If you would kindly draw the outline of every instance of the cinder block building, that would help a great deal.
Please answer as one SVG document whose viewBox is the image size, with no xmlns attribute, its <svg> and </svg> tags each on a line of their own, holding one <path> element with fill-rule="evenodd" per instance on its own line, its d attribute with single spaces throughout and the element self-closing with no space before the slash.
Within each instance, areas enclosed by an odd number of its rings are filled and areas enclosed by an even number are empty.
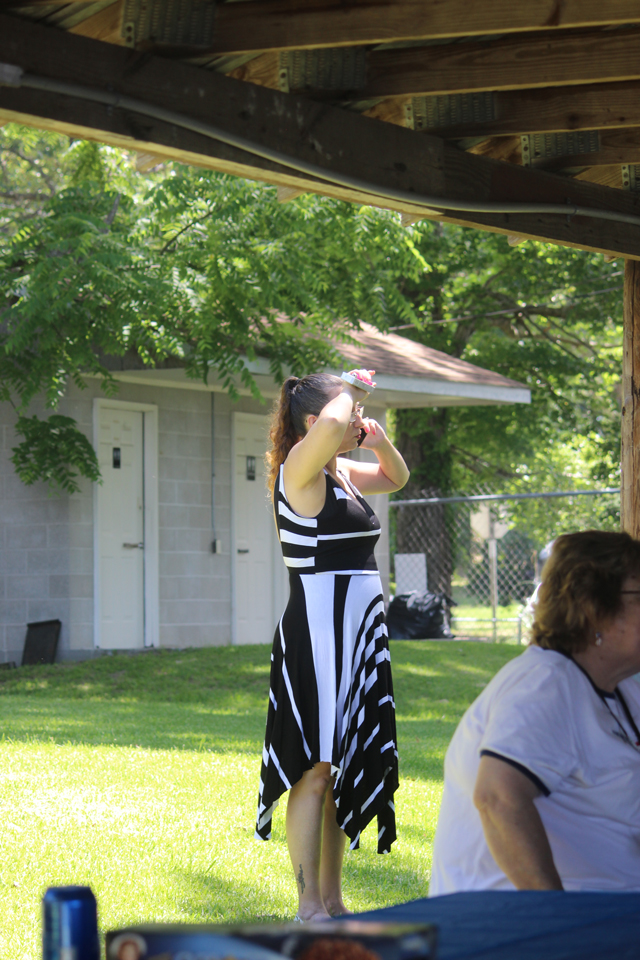
<svg viewBox="0 0 640 960">
<path fill-rule="evenodd" d="M 105 650 L 135 650 L 154 645 L 173 648 L 271 641 L 275 624 L 286 602 L 287 583 L 265 485 L 263 464 L 270 407 L 242 393 L 234 403 L 215 379 L 207 386 L 187 378 L 180 366 L 149 370 L 114 361 L 114 374 L 121 385 L 116 399 L 105 399 L 96 380 L 88 379 L 85 391 L 71 385 L 59 411 L 74 418 L 98 451 L 103 484 L 82 481 L 80 493 L 53 496 L 43 483 L 26 488 L 16 476 L 9 458 L 15 440 L 13 410 L 8 404 L 0 405 L 0 661 L 21 661 L 27 623 L 57 618 L 62 622 L 58 659 L 83 659 Z M 365 411 L 384 424 L 388 408 L 529 402 L 529 391 L 519 383 L 395 335 L 383 335 L 364 323 L 358 346 L 343 346 L 349 365 L 376 369 L 377 388 Z M 371 498 L 385 531 L 377 551 L 384 584 L 388 585 L 387 497 Z M 251 369 L 266 400 L 276 397 L 279 387 L 269 375 L 267 364 L 257 360 Z M 373 457 L 362 450 L 353 455 Z"/>
</svg>

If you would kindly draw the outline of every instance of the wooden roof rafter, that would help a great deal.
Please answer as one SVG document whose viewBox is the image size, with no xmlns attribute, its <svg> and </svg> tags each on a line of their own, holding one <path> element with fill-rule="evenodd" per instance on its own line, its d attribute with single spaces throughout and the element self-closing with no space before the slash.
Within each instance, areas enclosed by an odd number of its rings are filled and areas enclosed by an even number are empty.
<svg viewBox="0 0 640 960">
<path fill-rule="evenodd" d="M 142 37 L 131 50 L 123 18 L 125 0 L 0 0 L 0 11 L 7 11 L 5 37 L 41 29 L 61 52 L 73 38 L 101 41 L 102 54 L 120 49 L 133 77 L 143 61 L 164 56 L 164 73 L 177 79 L 185 69 L 196 71 L 205 88 L 217 87 L 217 72 L 242 81 L 234 100 L 253 103 L 268 88 L 298 96 L 268 102 L 267 114 L 273 116 L 277 103 L 297 104 L 312 125 L 323 115 L 325 132 L 332 123 L 337 134 L 328 141 L 335 152 L 339 140 L 351 171 L 370 170 L 374 191 L 399 189 L 400 182 L 430 197 L 447 196 L 453 202 L 555 202 L 635 211 L 638 198 L 619 189 L 635 182 L 635 164 L 640 165 L 640 0 L 531 0 L 525 5 L 507 0 L 247 0 L 212 4 L 213 32 L 193 49 L 173 48 Z M 620 227 L 600 221 L 587 231 L 582 217 L 561 227 L 556 216 L 544 214 L 535 225 L 507 213 L 480 215 L 475 211 L 426 209 L 405 196 L 395 203 L 325 181 L 325 174 L 307 176 L 277 162 L 270 162 L 181 130 L 172 149 L 161 124 L 118 110 L 120 124 L 103 121 L 104 107 L 61 100 L 55 93 L 0 89 L 0 118 L 18 117 L 124 144 L 154 158 L 178 158 L 274 182 L 286 199 L 308 190 L 399 209 L 409 221 L 425 215 L 517 235 L 545 238 L 580 245 L 612 255 L 636 256 L 634 241 L 620 245 Z M 442 164 L 423 167 L 424 177 L 395 175 L 399 168 L 410 169 L 409 157 L 422 164 L 425 153 Z M 361 135 L 390 166 L 368 163 L 355 141 Z M 94 78 L 96 84 L 123 92 L 130 86 L 120 65 L 113 80 Z M 193 112 L 193 104 L 172 98 L 165 84 L 163 97 L 186 116 Z M 23 58 L 18 64 L 36 74 L 48 59 Z M 49 77 L 63 79 L 68 73 L 58 60 Z M 616 195 L 598 193 L 598 182 L 618 189 Z M 399 140 L 394 128 L 408 127 L 411 140 Z M 74 52 L 81 69 L 72 72 L 77 83 L 82 77 L 83 55 Z M 305 152 L 304 144 L 287 145 L 299 159 Z M 10 54 L 0 39 L 0 59 L 12 63 Z M 381 129 L 360 125 L 368 119 L 385 122 Z M 541 180 L 543 168 L 563 176 Z M 627 224 L 623 232 L 629 240 L 637 227 Z M 154 137 L 137 135 L 152 127 Z M 499 162 L 499 174 L 486 165 Z M 394 150 L 405 158 L 392 160 Z"/>
<path fill-rule="evenodd" d="M 588 83 L 561 87 L 531 88 L 527 87 L 514 90 L 488 91 L 492 107 L 486 116 L 477 116 L 451 123 L 430 127 L 428 132 L 445 139 L 486 138 L 494 136 L 518 136 L 524 134 L 599 129 L 612 129 L 640 126 L 640 80 L 605 83 Z M 406 125 L 406 106 L 412 102 L 412 97 L 386 99 L 365 111 L 366 115 L 388 122 Z"/>
<path fill-rule="evenodd" d="M 607 0 L 606 5 L 599 0 L 530 0 L 526 3 L 515 4 L 509 0 L 482 1 L 476 0 L 397 0 L 354 0 L 347 4 L 340 0 L 326 0 L 310 3 L 305 0 L 243 0 L 242 7 L 232 2 L 218 3 L 215 13 L 214 37 L 210 54 L 227 54 L 367 45 L 500 34 L 514 34 L 545 30 L 553 32 L 582 28 L 640 23 L 640 14 L 636 0 Z M 38 18 L 56 5 L 54 0 L 0 0 L 0 11 L 34 12 Z M 98 22 L 95 0 L 69 0 L 58 3 L 60 8 L 87 8 L 87 18 Z M 112 8 L 109 18 L 121 14 L 122 0 L 104 0 L 102 6 Z"/>
<path fill-rule="evenodd" d="M 439 139 L 375 121 L 332 106 L 240 82 L 194 66 L 63 33 L 52 46 L 50 28 L 24 20 L 0 18 L 0 62 L 19 65 L 29 73 L 130 96 L 208 123 L 211 118 L 211 104 L 215 104 L 218 123 L 259 146 L 282 150 L 294 162 L 314 162 L 322 177 L 311 176 L 192 132 L 128 111 L 41 90 L 7 86 L 0 88 L 0 117 L 44 125 L 163 157 L 172 157 L 301 190 L 310 190 L 359 202 L 371 202 L 410 214 L 423 215 L 520 236 L 546 239 L 613 254 L 640 258 L 640 226 L 582 217 L 561 216 L 536 212 L 542 203 L 606 209 L 634 217 L 640 216 L 640 197 L 565 179 L 546 173 L 473 156 Z M 385 200 L 330 182 L 338 174 L 364 179 L 373 191 L 401 190 L 417 196 L 444 198 L 451 203 L 487 204 L 525 202 L 533 205 L 530 213 L 426 211 L 422 202 Z"/>
</svg>

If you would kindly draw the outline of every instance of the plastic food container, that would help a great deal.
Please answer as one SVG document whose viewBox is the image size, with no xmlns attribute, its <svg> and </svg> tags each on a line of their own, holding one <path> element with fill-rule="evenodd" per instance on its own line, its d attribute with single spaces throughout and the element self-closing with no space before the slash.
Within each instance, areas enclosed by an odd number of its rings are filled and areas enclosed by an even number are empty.
<svg viewBox="0 0 640 960">
<path fill-rule="evenodd" d="M 339 960 L 436 960 L 436 927 L 431 924 L 406 924 L 349 919 L 319 923 L 296 923 L 223 926 L 137 925 L 106 934 L 106 960 L 232 960 L 306 960 L 324 960 L 329 957 Z"/>
<path fill-rule="evenodd" d="M 346 372 L 343 372 L 341 376 L 342 380 L 365 391 L 367 393 L 371 393 L 375 388 L 376 384 L 369 379 L 361 375 L 357 375 Z"/>
</svg>

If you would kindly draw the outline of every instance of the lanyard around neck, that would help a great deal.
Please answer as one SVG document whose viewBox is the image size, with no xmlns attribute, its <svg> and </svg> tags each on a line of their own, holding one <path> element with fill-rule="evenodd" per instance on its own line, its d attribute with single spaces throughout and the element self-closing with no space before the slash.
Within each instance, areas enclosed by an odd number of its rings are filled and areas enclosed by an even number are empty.
<svg viewBox="0 0 640 960">
<path fill-rule="evenodd" d="M 634 743 L 626 730 L 618 718 L 611 709 L 606 694 L 595 683 L 587 671 L 568 654 L 564 654 L 586 677 L 594 691 L 602 702 L 618 726 L 626 741 L 631 746 L 635 748 L 640 748 L 640 731 L 632 715 L 628 705 L 624 697 L 618 687 L 615 688 L 613 695 L 620 705 L 636 739 Z"/>
</svg>

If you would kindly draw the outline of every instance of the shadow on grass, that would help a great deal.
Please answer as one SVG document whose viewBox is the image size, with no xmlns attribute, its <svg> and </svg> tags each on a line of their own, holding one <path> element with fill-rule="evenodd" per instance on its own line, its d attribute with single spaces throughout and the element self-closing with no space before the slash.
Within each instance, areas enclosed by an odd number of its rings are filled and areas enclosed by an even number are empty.
<svg viewBox="0 0 640 960">
<path fill-rule="evenodd" d="M 348 904 L 356 904 L 359 912 L 378 909 L 426 896 L 428 891 L 428 881 L 421 863 L 416 863 L 413 857 L 401 856 L 399 851 L 392 850 L 390 856 L 381 856 L 374 852 L 363 855 L 355 851 L 345 858 L 344 881 L 345 897 Z M 404 829 L 399 832 L 399 841 L 405 836 Z"/>
<path fill-rule="evenodd" d="M 0 722 L 3 740 L 126 747 L 137 746 L 145 749 L 209 751 L 218 754 L 241 754 L 257 757 L 261 751 L 265 724 L 265 710 L 237 713 L 219 713 L 201 705 L 70 701 L 59 699 L 36 700 L 16 696 L 0 701 Z M 398 732 L 401 776 L 424 780 L 441 778 L 444 752 L 457 722 L 398 720 Z"/>
<path fill-rule="evenodd" d="M 283 910 L 281 888 L 274 896 L 270 892 L 270 873 L 268 864 L 262 863 L 260 874 L 254 877 L 243 877 L 237 883 L 208 872 L 186 872 L 181 875 L 181 909 L 200 923 L 235 923 L 281 921 L 290 921 L 295 913 L 295 880 L 291 874 L 290 910 Z M 371 910 L 406 902 L 427 895 L 428 883 L 423 873 L 394 858 L 358 851 L 347 854 L 344 865 L 343 882 L 346 903 L 359 912 Z"/>
<path fill-rule="evenodd" d="M 202 705 L 71 701 L 59 699 L 33 700 L 27 697 L 10 697 L 0 701 L 0 721 L 3 739 L 18 741 L 39 741 L 69 744 L 116 746 L 138 746 L 146 749 L 211 751 L 219 754 L 240 753 L 255 755 L 261 752 L 266 710 L 237 713 L 219 713 Z"/>
<path fill-rule="evenodd" d="M 443 776 L 444 755 L 462 713 L 454 715 L 447 722 L 439 719 L 417 721 L 412 719 L 404 719 L 400 716 L 397 720 L 399 763 L 401 776 L 419 780 L 441 780 Z"/>
<path fill-rule="evenodd" d="M 254 877 L 244 876 L 237 881 L 232 881 L 213 873 L 201 872 L 184 872 L 180 874 L 181 904 L 182 910 L 197 922 L 208 923 L 236 923 L 280 921 L 292 920 L 292 914 L 283 910 L 281 904 L 269 898 L 269 878 L 265 869 L 264 874 L 259 874 Z M 292 876 L 292 894 L 295 895 L 294 881 Z"/>
<path fill-rule="evenodd" d="M 400 828 L 398 835 L 399 839 L 417 846 L 421 844 L 432 844 L 435 833 L 435 826 L 432 828 L 428 826 L 418 826 L 410 824 L 403 824 Z M 428 895 L 425 893 L 420 895 Z"/>
<path fill-rule="evenodd" d="M 397 641 L 391 643 L 392 668 L 398 713 L 403 717 L 425 718 L 427 714 L 434 715 L 456 716 L 457 720 L 500 668 L 523 651 L 524 647 L 513 645 L 477 644 L 451 641 L 427 641 L 417 642 Z"/>
<path fill-rule="evenodd" d="M 221 647 L 176 651 L 154 649 L 131 655 L 121 653 L 81 662 L 26 667 L 0 673 L 0 699 L 17 695 L 27 695 L 34 700 L 61 698 L 72 701 L 110 701 L 180 703 L 203 704 L 220 711 L 229 710 L 240 711 L 263 706 L 268 698 L 270 659 L 270 648 L 265 645 L 242 647 Z"/>
<path fill-rule="evenodd" d="M 25 668 L 0 674 L 0 728 L 5 739 L 95 745 L 138 746 L 151 749 L 205 750 L 220 753 L 258 754 L 262 747 L 268 695 L 270 656 L 268 645 L 176 651 L 159 650 L 131 657 L 122 654 L 79 663 Z M 520 648 L 451 642 L 397 642 L 390 644 L 397 707 L 401 775 L 422 779 L 441 778 L 444 752 L 460 716 L 496 671 L 518 652 Z"/>
</svg>

